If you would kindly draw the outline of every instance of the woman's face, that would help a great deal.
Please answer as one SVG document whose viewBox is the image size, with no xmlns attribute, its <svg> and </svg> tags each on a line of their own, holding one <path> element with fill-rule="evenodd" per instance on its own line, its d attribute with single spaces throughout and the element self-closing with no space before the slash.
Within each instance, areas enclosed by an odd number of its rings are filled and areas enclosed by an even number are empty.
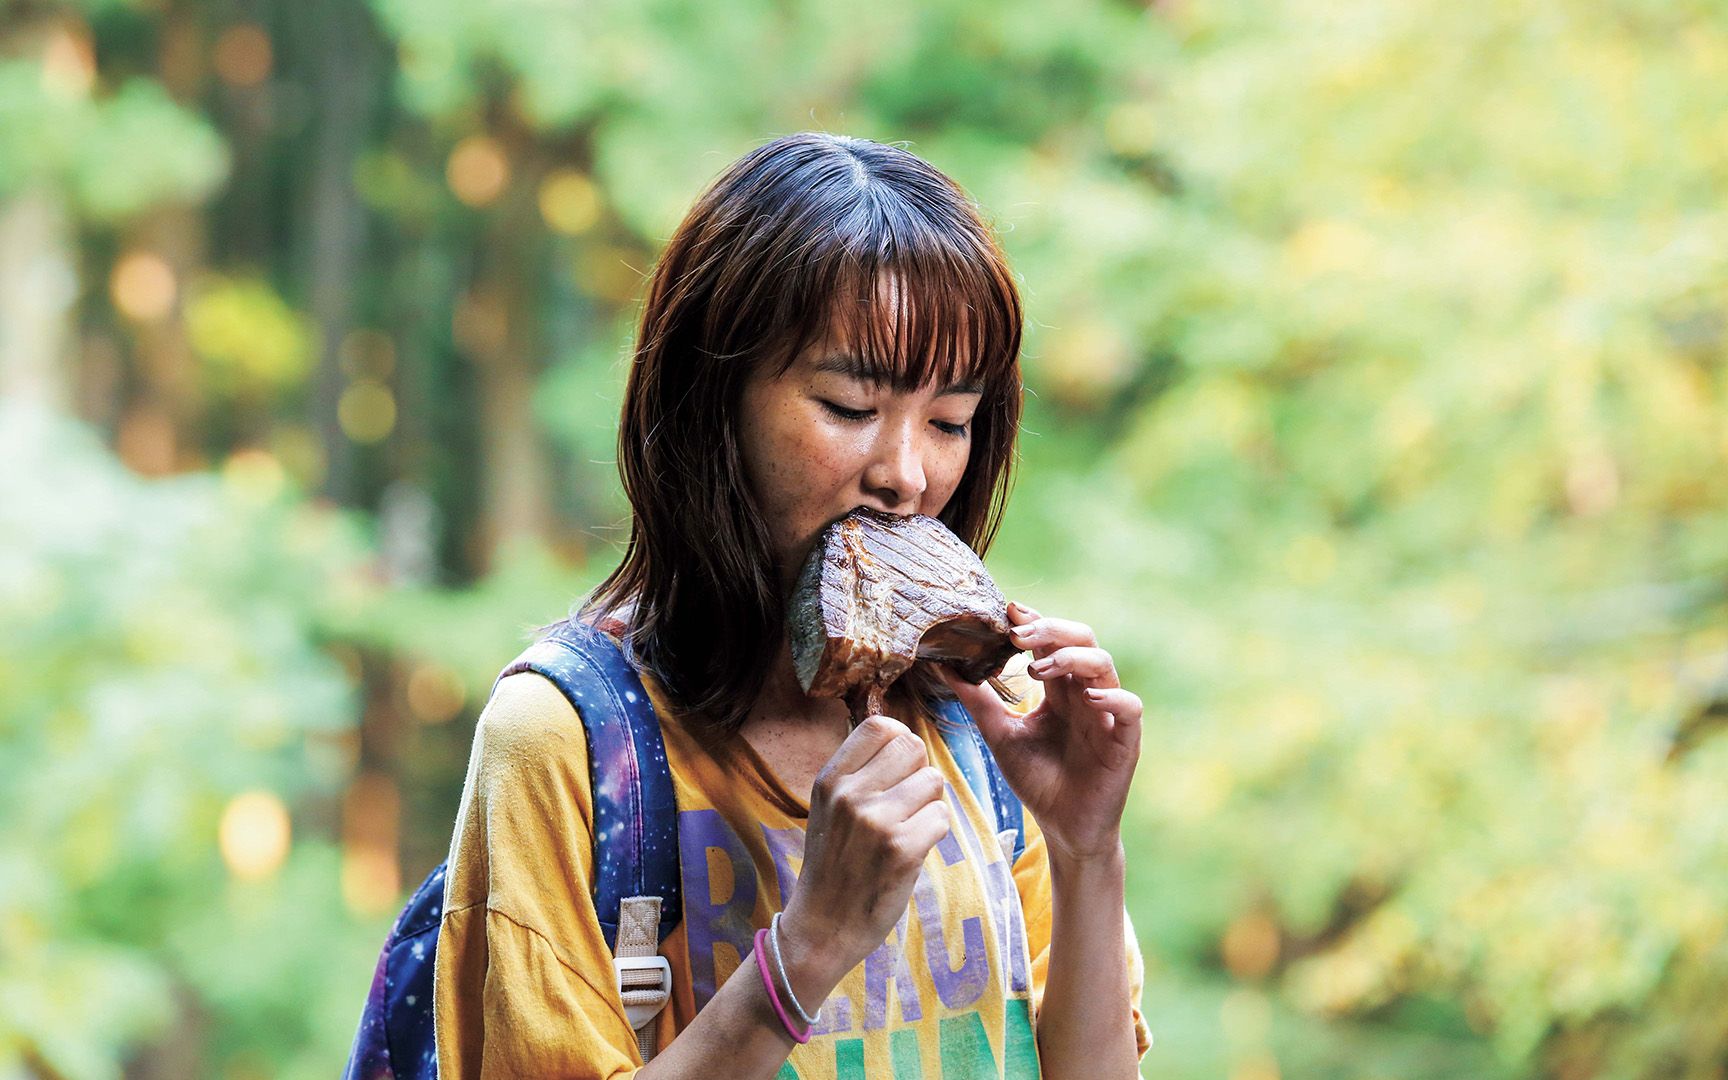
<svg viewBox="0 0 1728 1080">
<path fill-rule="evenodd" d="M 828 340 L 804 348 L 787 371 L 776 377 L 759 371 L 748 378 L 742 391 L 741 441 L 746 473 L 767 522 L 786 588 L 791 583 L 821 528 L 861 506 L 901 515 L 939 515 L 961 481 L 969 459 L 973 416 L 982 396 L 978 385 L 929 386 L 915 391 L 901 391 L 870 381 L 859 358 L 844 343 Z"/>
</svg>

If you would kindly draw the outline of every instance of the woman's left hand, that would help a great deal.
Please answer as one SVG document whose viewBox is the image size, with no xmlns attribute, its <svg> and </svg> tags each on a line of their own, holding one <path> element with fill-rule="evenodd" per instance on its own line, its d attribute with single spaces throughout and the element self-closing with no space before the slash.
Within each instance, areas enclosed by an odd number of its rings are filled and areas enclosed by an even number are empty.
<svg viewBox="0 0 1728 1080">
<path fill-rule="evenodd" d="M 1121 687 L 1111 655 L 1100 647 L 1091 628 L 1079 622 L 1046 617 L 1013 602 L 1007 607 L 1012 642 L 1034 654 L 1028 673 L 1045 684 L 1044 700 L 1024 716 L 1011 712 L 989 686 L 967 684 L 945 665 L 936 667 L 979 726 L 1008 783 L 1040 825 L 1053 858 L 1083 860 L 1112 855 L 1119 850 L 1121 819 L 1140 748 L 1143 706 L 1139 697 Z"/>
</svg>

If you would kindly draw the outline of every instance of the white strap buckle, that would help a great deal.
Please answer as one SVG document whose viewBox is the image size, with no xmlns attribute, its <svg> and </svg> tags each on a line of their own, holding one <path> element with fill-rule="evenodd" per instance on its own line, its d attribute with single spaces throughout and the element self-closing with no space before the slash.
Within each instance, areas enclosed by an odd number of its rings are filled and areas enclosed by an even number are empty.
<svg viewBox="0 0 1728 1080">
<path fill-rule="evenodd" d="M 626 1014 L 633 1030 L 639 1030 L 656 1017 L 669 1001 L 672 981 L 669 962 L 663 955 L 614 957 L 618 988 L 624 1001 Z M 645 985 L 639 977 L 629 980 L 633 984 L 627 987 L 625 975 L 627 971 L 658 971 L 659 977 L 657 985 Z"/>
</svg>

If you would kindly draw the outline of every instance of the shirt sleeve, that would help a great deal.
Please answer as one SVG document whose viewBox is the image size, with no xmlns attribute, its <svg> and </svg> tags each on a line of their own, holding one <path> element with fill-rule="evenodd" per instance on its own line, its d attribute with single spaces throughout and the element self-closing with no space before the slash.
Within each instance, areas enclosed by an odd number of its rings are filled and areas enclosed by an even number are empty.
<svg viewBox="0 0 1728 1080">
<path fill-rule="evenodd" d="M 478 722 L 452 844 L 435 968 L 434 1013 L 440 1075 L 447 1080 L 491 1080 L 508 1077 L 555 1076 L 569 1080 L 617 1080 L 634 1075 L 642 1063 L 615 984 L 611 957 L 590 898 L 592 807 L 586 738 L 575 710 L 556 687 L 536 674 L 519 674 L 502 679 Z"/>
<path fill-rule="evenodd" d="M 1028 811 L 1025 815 L 1026 846 L 1013 871 L 1025 919 L 1030 966 L 1032 1016 L 1037 1017 L 1040 1012 L 1049 970 L 1052 923 L 1052 892 L 1047 852 L 1043 834 Z M 1152 1043 L 1152 1036 L 1140 1006 L 1144 984 L 1144 966 L 1133 924 L 1124 909 L 1126 956 L 1132 1013 L 1138 1056 L 1143 1058 Z"/>
</svg>

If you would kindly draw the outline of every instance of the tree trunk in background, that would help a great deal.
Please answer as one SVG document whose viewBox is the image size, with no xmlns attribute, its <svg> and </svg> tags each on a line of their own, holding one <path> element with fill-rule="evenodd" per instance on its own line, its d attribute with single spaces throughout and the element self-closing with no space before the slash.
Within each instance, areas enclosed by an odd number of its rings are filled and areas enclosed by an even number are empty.
<svg viewBox="0 0 1728 1080">
<path fill-rule="evenodd" d="M 205 260 L 207 222 L 200 206 L 162 205 L 153 209 L 127 229 L 120 253 L 122 260 L 132 253 L 160 260 L 170 275 L 172 295 L 167 311 L 133 323 L 132 387 L 121 413 L 116 441 L 122 459 L 134 470 L 147 475 L 159 475 L 204 465 L 202 390 L 186 329 L 184 314 L 188 285 Z M 162 14 L 156 45 L 156 71 L 161 84 L 176 104 L 198 113 L 208 74 L 208 38 L 199 9 L 185 2 L 169 5 Z"/>
<path fill-rule="evenodd" d="M 144 252 L 163 261 L 172 275 L 175 291 L 172 309 L 163 317 L 133 326 L 133 391 L 121 417 L 118 443 L 122 458 L 136 471 L 149 476 L 204 466 L 203 425 L 203 391 L 186 329 L 184 314 L 187 287 L 205 260 L 205 218 L 193 207 L 169 206 L 153 210 L 126 233 L 125 252 Z"/>
<path fill-rule="evenodd" d="M 230 150 L 229 181 L 209 208 L 214 236 L 220 237 L 221 259 L 226 265 L 267 271 L 279 241 L 270 218 L 277 198 L 280 166 L 272 160 L 274 128 L 292 126 L 286 118 L 300 109 L 298 84 L 280 77 L 282 43 L 277 24 L 282 21 L 272 0 L 233 0 L 231 9 L 238 25 L 250 24 L 264 31 L 270 43 L 270 56 L 262 80 L 256 84 L 223 86 L 207 113 L 219 126 Z"/>
<path fill-rule="evenodd" d="M 62 410 L 70 404 L 70 358 L 68 354 L 70 314 L 78 289 L 68 218 L 58 200 L 46 192 L 34 190 L 0 204 L 0 396 L 25 399 Z"/>
<path fill-rule="evenodd" d="M 47 186 L 28 186 L 0 202 L 0 397 L 23 399 L 61 411 L 69 407 L 73 398 L 71 342 L 72 310 L 79 291 L 78 269 L 68 209 L 51 180 Z M 10 58 L 40 55 L 54 24 L 43 11 L 7 11 L 8 18 L 0 19 L 0 53 Z"/>
<path fill-rule="evenodd" d="M 317 331 L 319 360 L 312 401 L 313 422 L 326 454 L 325 493 L 337 502 L 352 505 L 362 500 L 354 446 L 342 429 L 338 410 L 347 381 L 340 362 L 341 343 L 357 321 L 356 297 L 359 290 L 366 234 L 365 210 L 354 187 L 354 164 L 365 146 L 376 103 L 380 45 L 370 15 L 362 0 L 308 0 L 289 9 L 312 104 L 310 174 L 308 178 L 306 244 L 304 252 L 308 307 Z"/>
<path fill-rule="evenodd" d="M 463 300 L 458 320 L 458 343 L 476 365 L 482 444 L 482 518 L 475 564 L 487 570 L 501 545 L 523 537 L 550 543 L 555 519 L 550 496 L 555 472 L 533 406 L 544 342 L 539 309 L 539 283 L 544 279 L 545 231 L 538 212 L 537 189 L 545 168 L 528 133 L 516 130 L 508 118 L 496 120 L 509 133 L 501 140 L 510 150 L 514 177 L 499 204 L 488 212 L 495 216 L 493 226 L 486 232 L 473 288 Z"/>
</svg>

